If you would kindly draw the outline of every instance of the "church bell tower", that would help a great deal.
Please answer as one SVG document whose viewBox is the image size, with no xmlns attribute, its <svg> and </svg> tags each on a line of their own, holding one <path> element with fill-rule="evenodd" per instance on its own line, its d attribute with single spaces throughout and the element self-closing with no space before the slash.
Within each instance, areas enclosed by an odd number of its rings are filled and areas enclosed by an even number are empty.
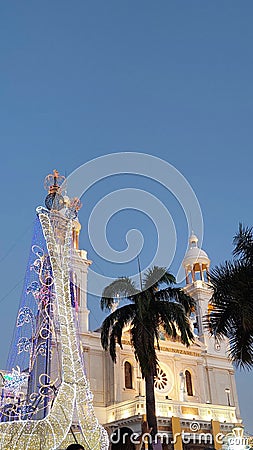
<svg viewBox="0 0 253 450">
<path fill-rule="evenodd" d="M 53 170 L 53 174 L 49 174 L 45 179 L 44 185 L 46 190 L 49 192 L 45 200 L 45 205 L 50 212 L 57 217 L 60 215 L 63 221 L 67 218 L 72 218 L 72 266 L 70 276 L 70 285 L 72 300 L 72 306 L 76 309 L 78 321 L 79 332 L 82 333 L 89 331 L 89 311 L 87 307 L 87 272 L 91 261 L 87 259 L 87 251 L 79 249 L 79 236 L 81 229 L 81 225 L 78 218 L 78 211 L 81 209 L 82 205 L 79 199 L 77 198 L 70 199 L 66 194 L 66 182 L 65 177 L 61 176 L 57 170 Z M 59 226 L 59 220 L 57 224 Z"/>
</svg>

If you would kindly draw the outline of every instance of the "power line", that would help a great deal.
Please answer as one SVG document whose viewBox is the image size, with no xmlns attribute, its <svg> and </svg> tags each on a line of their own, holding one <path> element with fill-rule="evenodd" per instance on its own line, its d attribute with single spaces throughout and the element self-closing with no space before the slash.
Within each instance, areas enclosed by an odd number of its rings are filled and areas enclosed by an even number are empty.
<svg viewBox="0 0 253 450">
<path fill-rule="evenodd" d="M 11 289 L 10 291 L 5 294 L 1 299 L 0 297 L 0 303 L 6 299 L 16 288 L 23 280 L 23 276 Z"/>
<path fill-rule="evenodd" d="M 19 236 L 18 236 L 14 242 L 9 248 L 4 255 L 0 260 L 0 263 L 5 260 L 8 255 L 9 257 L 9 255 L 16 246 L 23 236 L 32 228 L 33 224 L 34 223 L 30 224 L 29 225 Z"/>
</svg>

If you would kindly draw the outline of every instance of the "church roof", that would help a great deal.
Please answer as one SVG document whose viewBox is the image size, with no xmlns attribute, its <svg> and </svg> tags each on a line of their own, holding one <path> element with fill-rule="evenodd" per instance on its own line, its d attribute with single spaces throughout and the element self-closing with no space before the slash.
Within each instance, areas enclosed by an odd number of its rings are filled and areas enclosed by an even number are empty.
<svg viewBox="0 0 253 450">
<path fill-rule="evenodd" d="M 206 252 L 200 248 L 198 246 L 198 239 L 196 235 L 192 234 L 189 239 L 189 248 L 184 258 L 183 262 L 183 266 L 186 267 L 190 265 L 192 265 L 196 263 L 201 263 L 209 265 L 210 264 L 210 260 Z"/>
</svg>

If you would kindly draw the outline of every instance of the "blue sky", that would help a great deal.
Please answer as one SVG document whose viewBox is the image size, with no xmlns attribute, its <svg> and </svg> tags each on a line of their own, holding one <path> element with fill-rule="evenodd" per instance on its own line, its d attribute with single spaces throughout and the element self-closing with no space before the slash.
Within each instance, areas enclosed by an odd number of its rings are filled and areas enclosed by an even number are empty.
<svg viewBox="0 0 253 450">
<path fill-rule="evenodd" d="M 88 160 L 111 152 L 124 151 L 144 152 L 162 158 L 175 166 L 190 182 L 200 202 L 204 218 L 205 230 L 203 245 L 214 265 L 231 256 L 232 239 L 240 221 L 252 226 L 252 115 L 253 111 L 252 2 L 220 1 L 142 1 L 136 2 L 64 0 L 46 1 L 7 2 L 0 4 L 0 118 L 1 169 L 1 234 L 0 257 L 2 283 L 0 303 L 0 361 L 3 368 L 17 310 L 31 238 L 35 207 L 43 202 L 45 194 L 42 185 L 44 177 L 55 168 L 68 174 Z M 252 373 L 237 375 L 242 414 L 249 431 L 253 432 Z M 101 184 L 83 200 L 84 205 L 81 218 L 84 223 L 81 245 L 89 249 L 86 231 L 86 214 L 106 188 Z M 113 235 L 113 220 L 110 228 L 112 244 L 120 247 L 123 242 L 117 242 L 125 233 Z M 122 216 L 122 223 L 134 223 L 134 216 Z M 152 226 L 147 222 L 145 226 L 152 234 Z M 188 238 L 181 232 L 182 243 Z M 125 181 L 119 180 L 119 187 L 124 186 Z M 181 213 L 175 213 L 179 222 Z"/>
</svg>

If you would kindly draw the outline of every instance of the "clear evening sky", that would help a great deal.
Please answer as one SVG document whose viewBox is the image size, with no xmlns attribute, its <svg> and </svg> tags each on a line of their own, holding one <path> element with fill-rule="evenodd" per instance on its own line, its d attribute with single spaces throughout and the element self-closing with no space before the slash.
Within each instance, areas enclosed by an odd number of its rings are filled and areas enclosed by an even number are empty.
<svg viewBox="0 0 253 450">
<path fill-rule="evenodd" d="M 252 226 L 252 174 L 253 52 L 253 3 L 249 1 L 162 1 L 88 1 L 44 0 L 43 2 L 25 1 L 0 2 L 0 127 L 1 161 L 1 234 L 0 257 L 1 283 L 0 306 L 0 368 L 4 366 L 18 307 L 30 244 L 35 207 L 43 203 L 45 195 L 42 184 L 44 177 L 55 168 L 66 175 L 92 158 L 112 152 L 125 151 L 144 152 L 164 159 L 175 166 L 189 181 L 199 199 L 203 213 L 205 228 L 203 248 L 207 251 L 214 265 L 231 257 L 232 239 L 240 221 Z M 242 416 L 249 432 L 253 433 L 253 404 L 252 373 L 237 373 L 237 380 Z M 84 204 L 80 219 L 84 222 L 81 245 L 89 250 L 91 259 L 96 263 L 96 257 L 89 248 L 85 221 L 89 212 L 108 187 L 101 183 L 82 200 Z M 132 228 L 136 219 L 132 212 L 114 220 L 107 229 L 113 246 L 121 248 L 129 224 Z M 102 319 L 95 299 L 89 299 L 92 327 L 96 328 Z M 147 220 L 146 226 L 151 244 L 153 228 Z M 128 181 L 115 179 L 115 184 L 123 188 Z M 152 193 L 156 188 L 147 182 L 146 186 Z M 157 189 L 157 195 L 164 197 L 165 193 Z M 182 232 L 182 242 L 188 239 Z"/>
</svg>

